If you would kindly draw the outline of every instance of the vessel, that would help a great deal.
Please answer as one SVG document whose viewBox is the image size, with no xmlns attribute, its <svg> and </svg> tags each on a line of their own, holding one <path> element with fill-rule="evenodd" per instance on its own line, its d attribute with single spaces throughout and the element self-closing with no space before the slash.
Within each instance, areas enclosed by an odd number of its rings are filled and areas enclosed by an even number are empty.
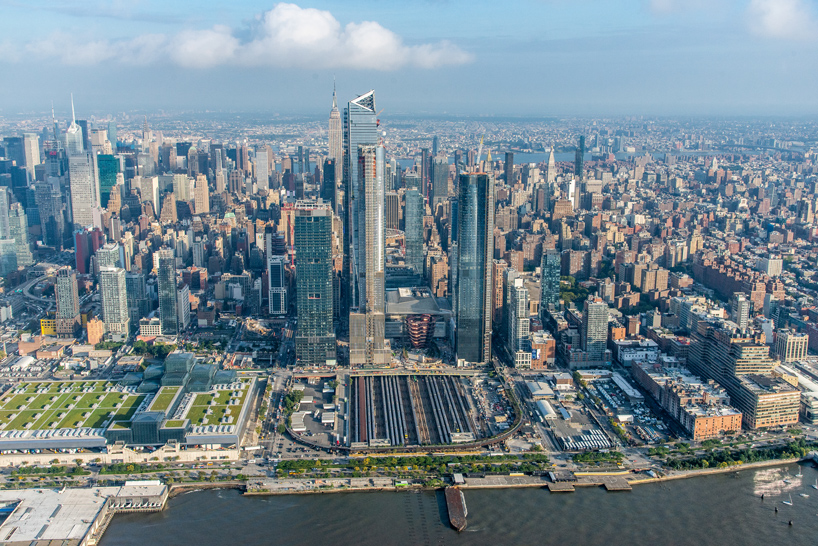
<svg viewBox="0 0 818 546">
<path fill-rule="evenodd" d="M 450 522 L 451 526 L 459 532 L 465 530 L 467 523 L 467 509 L 465 499 L 463 493 L 459 488 L 452 486 L 447 486 L 444 490 Z"/>
</svg>

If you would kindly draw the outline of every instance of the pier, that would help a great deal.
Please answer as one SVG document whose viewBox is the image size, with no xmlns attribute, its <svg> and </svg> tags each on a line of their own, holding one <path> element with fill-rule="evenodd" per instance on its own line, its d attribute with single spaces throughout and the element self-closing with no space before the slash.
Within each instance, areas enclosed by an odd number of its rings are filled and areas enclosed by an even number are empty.
<svg viewBox="0 0 818 546">
<path fill-rule="evenodd" d="M 10 514 L 0 527 L 0 543 L 10 546 L 21 546 L 61 544 L 73 546 L 92 546 L 97 544 L 114 515 L 121 512 L 152 512 L 164 509 L 168 496 L 168 487 L 156 481 L 133 481 L 121 486 L 110 487 L 47 489 L 32 489 L 0 491 L 0 503 L 13 507 Z"/>
<path fill-rule="evenodd" d="M 460 532 L 466 528 L 467 522 L 466 518 L 468 513 L 464 496 L 462 492 L 458 487 L 449 486 L 444 489 L 450 523 L 453 528 Z"/>
</svg>

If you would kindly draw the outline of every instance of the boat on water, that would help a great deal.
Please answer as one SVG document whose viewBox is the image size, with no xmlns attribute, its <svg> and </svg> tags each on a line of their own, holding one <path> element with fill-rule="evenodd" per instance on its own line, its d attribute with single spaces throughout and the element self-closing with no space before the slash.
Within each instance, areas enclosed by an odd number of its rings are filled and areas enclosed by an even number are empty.
<svg viewBox="0 0 818 546">
<path fill-rule="evenodd" d="M 798 495 L 804 498 L 809 498 L 809 494 L 803 493 L 801 493 Z"/>
<path fill-rule="evenodd" d="M 788 502 L 787 500 L 782 501 L 783 504 L 790 506 L 794 505 L 793 504 L 792 498 L 790 493 L 789 498 Z"/>
<path fill-rule="evenodd" d="M 812 485 L 813 488 L 817 490 L 818 490 L 818 478 L 816 478 L 816 483 Z"/>
<path fill-rule="evenodd" d="M 450 525 L 459 532 L 465 530 L 467 523 L 467 509 L 463 493 L 459 488 L 451 486 L 447 486 L 444 491 L 449 517 Z"/>
<path fill-rule="evenodd" d="M 797 478 L 802 478 L 803 476 L 802 471 L 800 465 L 798 468 L 798 473 L 796 475 Z"/>
</svg>

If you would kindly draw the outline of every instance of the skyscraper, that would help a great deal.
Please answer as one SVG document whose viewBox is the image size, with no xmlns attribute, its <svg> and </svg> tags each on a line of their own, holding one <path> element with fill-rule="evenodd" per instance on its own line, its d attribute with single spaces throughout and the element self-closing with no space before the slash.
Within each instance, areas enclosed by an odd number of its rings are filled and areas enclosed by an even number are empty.
<svg viewBox="0 0 818 546">
<path fill-rule="evenodd" d="M 73 96 L 71 97 L 72 117 L 72 121 L 66 132 L 65 139 L 67 153 L 69 156 L 83 154 L 85 151 L 84 138 L 82 129 L 77 123 L 75 115 L 73 100 Z"/>
<path fill-rule="evenodd" d="M 273 315 L 282 315 L 287 313 L 288 307 L 286 278 L 285 265 L 285 257 L 280 255 L 269 255 L 268 266 L 269 298 L 269 312 Z"/>
<path fill-rule="evenodd" d="M 196 178 L 194 192 L 194 196 L 195 214 L 206 214 L 210 212 L 209 190 L 207 177 L 203 174 L 199 174 Z"/>
<path fill-rule="evenodd" d="M 353 242 L 350 258 L 353 290 L 349 320 L 350 342 L 350 366 L 370 365 L 381 366 L 390 364 L 391 350 L 386 346 L 385 335 L 385 268 L 384 223 L 384 187 L 385 151 L 382 146 L 361 145 L 358 149 L 358 189 L 353 209 L 360 219 L 359 232 Z"/>
<path fill-rule="evenodd" d="M 74 336 L 80 325 L 78 285 L 77 284 L 76 272 L 67 266 L 60 268 L 57 272 L 55 287 L 56 311 L 56 326 L 57 334 L 63 336 Z"/>
<path fill-rule="evenodd" d="M 9 212 L 12 199 L 12 194 L 9 188 L 0 186 L 0 239 L 7 239 L 11 236 L 10 227 Z"/>
<path fill-rule="evenodd" d="M 576 150 L 575 157 L 575 176 L 578 180 L 582 180 L 584 177 L 584 166 L 585 144 L 585 136 L 579 136 L 579 144 Z"/>
<path fill-rule="evenodd" d="M 424 269 L 423 242 L 423 230 L 424 200 L 417 188 L 411 188 L 405 194 L 405 211 L 404 216 L 405 228 L 404 232 L 405 244 L 405 263 L 407 267 L 412 267 L 416 273 L 422 274 Z"/>
<path fill-rule="evenodd" d="M 531 359 L 529 305 L 529 291 L 525 288 L 523 278 L 518 277 L 513 280 L 511 285 L 508 289 L 509 299 L 507 303 L 509 307 L 509 328 L 507 340 L 508 350 L 513 360 L 516 368 L 531 368 Z"/>
<path fill-rule="evenodd" d="M 17 266 L 28 266 L 34 263 L 28 239 L 28 225 L 26 213 L 22 206 L 18 203 L 12 203 L 9 213 L 10 238 L 14 239 L 16 248 L 17 262 Z"/>
<path fill-rule="evenodd" d="M 513 152 L 505 152 L 505 162 L 504 166 L 506 185 L 514 185 L 514 156 Z"/>
<path fill-rule="evenodd" d="M 558 309 L 560 300 L 560 284 L 561 262 L 561 254 L 552 248 L 543 252 L 541 262 L 541 295 L 540 312 L 543 317 L 550 304 Z"/>
<path fill-rule="evenodd" d="M 122 334 L 127 337 L 129 330 L 129 317 L 127 299 L 126 273 L 123 268 L 106 266 L 100 268 L 99 282 L 102 307 L 102 316 L 106 332 Z"/>
<path fill-rule="evenodd" d="M 582 346 L 587 355 L 587 360 L 599 361 L 604 359 L 607 346 L 608 322 L 608 305 L 600 298 L 590 298 L 585 301 L 582 320 Z"/>
<path fill-rule="evenodd" d="M 491 361 L 492 269 L 494 218 L 494 184 L 490 177 L 483 173 L 460 174 L 458 200 L 458 255 L 457 260 L 458 272 L 455 286 L 456 298 L 456 347 L 457 358 L 476 363 L 487 363 Z"/>
<path fill-rule="evenodd" d="M 320 196 L 323 201 L 330 204 L 334 212 L 337 209 L 336 196 L 336 167 L 338 164 L 338 159 L 329 158 L 324 160 L 322 182 Z"/>
<path fill-rule="evenodd" d="M 255 171 L 257 186 L 258 190 L 262 190 L 269 191 L 269 158 L 267 149 L 260 149 L 256 151 Z"/>
<path fill-rule="evenodd" d="M 90 152 L 85 152 L 74 155 L 69 155 L 68 161 L 69 165 L 69 174 L 72 220 L 75 228 L 84 228 L 94 225 L 94 209 L 99 205 L 99 181 L 97 171 L 96 155 Z"/>
<path fill-rule="evenodd" d="M 745 331 L 749 325 L 750 313 L 752 303 L 743 292 L 735 292 L 730 301 L 732 318 L 733 322 L 738 325 L 740 331 Z"/>
<path fill-rule="evenodd" d="M 345 204 L 343 212 L 346 226 L 344 233 L 344 251 L 346 283 L 347 287 L 345 302 L 346 312 L 352 307 L 357 307 L 359 298 L 357 283 L 358 265 L 355 261 L 359 246 L 359 232 L 366 232 L 366 225 L 362 195 L 359 186 L 359 146 L 373 146 L 377 144 L 377 123 L 375 107 L 375 99 L 373 90 L 350 101 L 344 111 L 344 143 L 343 166 L 343 182 L 345 190 Z"/>
<path fill-rule="evenodd" d="M 439 136 L 435 135 L 433 138 L 432 145 L 432 154 L 433 156 L 437 156 L 439 154 L 440 150 L 440 141 Z"/>
<path fill-rule="evenodd" d="M 432 161 L 431 171 L 432 183 L 432 198 L 431 203 L 434 208 L 439 203 L 448 199 L 448 180 L 449 172 L 448 159 L 445 157 L 434 157 Z"/>
<path fill-rule="evenodd" d="M 176 259 L 173 250 L 168 248 L 163 248 L 158 251 L 158 273 L 157 277 L 160 321 L 162 335 L 167 335 L 171 336 L 178 335 L 179 331 L 178 324 L 178 312 L 176 288 L 177 287 L 176 266 Z"/>
<path fill-rule="evenodd" d="M 336 354 L 335 338 L 333 326 L 333 271 L 332 248 L 332 212 L 327 203 L 318 204 L 301 202 L 297 206 L 295 213 L 294 232 L 296 255 L 296 273 L 298 328 L 295 340 L 296 357 L 301 365 L 319 365 L 335 364 Z"/>
<path fill-rule="evenodd" d="M 112 155 L 100 154 L 96 156 L 99 178 L 100 206 L 107 207 L 112 189 L 116 186 L 117 176 L 119 172 L 119 159 Z"/>
<path fill-rule="evenodd" d="M 131 325 L 137 325 L 140 319 L 147 316 L 150 311 L 150 301 L 148 297 L 147 292 L 144 273 L 140 272 L 132 272 L 126 274 L 126 285 L 128 314 L 129 320 Z"/>
<path fill-rule="evenodd" d="M 333 90 L 333 95 L 332 106 L 329 119 L 328 138 L 328 158 L 338 161 L 342 158 L 343 152 L 342 146 L 343 144 L 341 117 L 337 104 L 337 98 L 335 84 Z"/>
<path fill-rule="evenodd" d="M 25 165 L 29 182 L 35 180 L 35 167 L 40 164 L 40 156 L 39 135 L 35 133 L 24 133 L 23 141 L 25 160 Z"/>
</svg>

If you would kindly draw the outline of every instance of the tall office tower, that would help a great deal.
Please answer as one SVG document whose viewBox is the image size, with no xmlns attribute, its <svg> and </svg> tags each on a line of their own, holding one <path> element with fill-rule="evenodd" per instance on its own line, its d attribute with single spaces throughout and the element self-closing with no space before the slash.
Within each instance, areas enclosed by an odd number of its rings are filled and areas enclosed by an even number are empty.
<svg viewBox="0 0 818 546">
<path fill-rule="evenodd" d="M 151 309 L 150 301 L 148 296 L 144 273 L 140 272 L 132 272 L 126 274 L 126 291 L 128 314 L 130 324 L 134 326 L 138 325 L 139 320 L 147 316 Z"/>
<path fill-rule="evenodd" d="M 100 268 L 99 281 L 101 300 L 102 316 L 106 332 L 122 334 L 126 336 L 129 332 L 129 320 L 126 279 L 126 271 L 118 267 L 105 266 Z"/>
<path fill-rule="evenodd" d="M 24 141 L 23 137 L 10 136 L 3 139 L 3 147 L 5 150 L 5 158 L 14 161 L 15 165 L 22 168 L 25 167 L 26 162 Z"/>
<path fill-rule="evenodd" d="M 83 132 L 81 128 L 77 123 L 74 110 L 73 95 L 71 99 L 72 115 L 72 121 L 65 134 L 66 151 L 69 156 L 82 154 L 86 151 L 84 144 Z"/>
<path fill-rule="evenodd" d="M 431 157 L 428 148 L 421 148 L 421 170 L 420 174 L 421 184 L 421 193 L 425 199 L 429 197 L 430 167 L 430 163 Z"/>
<path fill-rule="evenodd" d="M 440 141 L 439 136 L 435 135 L 433 138 L 432 145 L 432 155 L 433 157 L 438 155 L 440 151 Z"/>
<path fill-rule="evenodd" d="M 575 157 L 575 175 L 576 179 L 581 180 L 584 178 L 584 166 L 585 144 L 585 136 L 579 136 L 579 144 L 576 150 Z"/>
<path fill-rule="evenodd" d="M 72 219 L 75 228 L 83 228 L 94 225 L 94 209 L 99 205 L 99 181 L 97 173 L 97 156 L 89 151 L 76 155 L 70 155 L 68 160 L 69 164 L 69 175 Z"/>
<path fill-rule="evenodd" d="M 404 233 L 405 241 L 405 263 L 407 267 L 411 267 L 416 273 L 422 275 L 424 270 L 423 241 L 423 232 L 424 200 L 417 188 L 411 188 L 405 194 L 405 211 L 404 216 L 405 228 Z"/>
<path fill-rule="evenodd" d="M 14 239 L 16 248 L 17 262 L 17 266 L 28 266 L 34 263 L 33 258 L 28 240 L 28 225 L 26 213 L 22 206 L 18 203 L 12 203 L 8 215 L 10 231 L 9 237 Z"/>
<path fill-rule="evenodd" d="M 9 212 L 12 199 L 12 194 L 9 188 L 0 186 L 0 239 L 8 239 L 11 233 L 10 228 Z"/>
<path fill-rule="evenodd" d="M 809 336 L 804 333 L 800 334 L 788 328 L 777 330 L 775 344 L 775 356 L 783 362 L 791 362 L 806 359 L 808 355 L 808 348 Z"/>
<path fill-rule="evenodd" d="M 406 174 L 403 179 L 405 183 L 405 188 L 409 189 L 414 188 L 418 189 L 422 196 L 423 194 L 421 186 L 420 178 L 418 174 L 413 172 L 409 172 L 411 173 Z"/>
<path fill-rule="evenodd" d="M 124 265 L 124 255 L 123 248 L 117 243 L 106 243 L 95 252 L 95 256 L 97 268 L 110 267 L 115 267 L 122 268 Z"/>
<path fill-rule="evenodd" d="M 543 252 L 541 262 L 541 297 L 540 310 L 541 318 L 543 318 L 550 305 L 559 308 L 560 300 L 560 284 L 561 262 L 561 257 L 560 252 L 550 249 Z"/>
<path fill-rule="evenodd" d="M 590 298 L 585 300 L 582 321 L 582 346 L 587 355 L 588 360 L 598 361 L 604 359 L 607 346 L 609 307 L 601 298 Z"/>
<path fill-rule="evenodd" d="M 385 217 L 384 224 L 386 229 L 391 229 L 396 230 L 400 229 L 400 197 L 396 192 L 388 191 L 385 194 L 384 204 L 385 212 L 384 211 Z"/>
<path fill-rule="evenodd" d="M 336 194 L 336 171 L 337 159 L 328 158 L 324 160 L 322 182 L 320 194 L 321 198 L 324 202 L 329 203 L 334 211 L 337 211 Z"/>
<path fill-rule="evenodd" d="M 159 177 L 155 176 L 144 177 L 138 176 L 133 179 L 133 187 L 139 187 L 142 202 L 151 202 L 155 214 L 159 214 L 161 206 L 159 182 Z"/>
<path fill-rule="evenodd" d="M 360 204 L 362 200 L 359 190 L 359 146 L 378 144 L 374 89 L 349 102 L 344 111 L 344 134 L 343 179 L 345 203 L 344 210 L 346 228 L 343 232 L 344 238 L 344 269 L 348 288 L 345 292 L 346 297 L 344 302 L 345 312 L 348 312 L 351 306 L 357 306 L 357 274 L 353 260 L 353 249 L 358 247 L 359 231 L 366 231 L 366 222 L 358 217 L 363 209 Z"/>
<path fill-rule="evenodd" d="M 530 368 L 531 364 L 530 326 L 529 311 L 529 293 L 522 278 L 518 277 L 514 279 L 508 290 L 509 299 L 507 303 L 509 307 L 509 328 L 507 340 L 509 354 L 514 360 L 515 368 Z"/>
<path fill-rule="evenodd" d="M 83 149 L 86 153 L 92 151 L 90 140 L 90 131 L 89 124 L 88 120 L 77 119 L 76 123 L 79 127 L 82 135 L 83 145 Z"/>
<path fill-rule="evenodd" d="M 14 239 L 0 239 L 0 276 L 5 276 L 17 270 L 17 261 L 16 244 Z"/>
<path fill-rule="evenodd" d="M 260 149 L 256 151 L 255 171 L 256 181 L 258 190 L 262 190 L 269 191 L 269 160 L 268 151 L 265 149 Z"/>
<path fill-rule="evenodd" d="M 385 255 L 384 232 L 384 189 L 385 151 L 382 146 L 361 145 L 358 149 L 358 172 L 359 180 L 357 197 L 353 202 L 358 210 L 353 213 L 359 217 L 359 232 L 353 242 L 350 259 L 353 276 L 353 291 L 349 319 L 350 343 L 350 366 L 370 365 L 381 366 L 391 363 L 391 350 L 386 346 L 385 333 Z"/>
<path fill-rule="evenodd" d="M 116 153 L 117 147 L 117 126 L 115 120 L 108 121 L 107 129 L 108 139 L 111 144 L 114 153 Z"/>
<path fill-rule="evenodd" d="M 434 210 L 434 206 L 441 202 L 446 201 L 448 197 L 449 183 L 448 179 L 449 175 L 449 170 L 448 159 L 445 157 L 434 157 L 432 161 L 431 171 L 432 185 L 432 198 L 431 202 Z"/>
<path fill-rule="evenodd" d="M 173 249 L 163 248 L 158 251 L 158 265 L 157 284 L 159 304 L 160 326 L 162 335 L 171 335 L 179 335 L 178 320 L 177 285 L 176 266 L 176 260 Z"/>
<path fill-rule="evenodd" d="M 80 325 L 80 307 L 76 274 L 71 268 L 66 266 L 60 268 L 57 272 L 55 287 L 56 311 L 56 328 L 58 335 L 65 336 L 74 336 Z"/>
<path fill-rule="evenodd" d="M 116 185 L 120 165 L 119 159 L 112 155 L 104 154 L 99 154 L 97 157 L 97 163 L 99 179 L 100 202 L 100 206 L 107 208 L 111 192 Z"/>
<path fill-rule="evenodd" d="M 35 167 L 41 164 L 40 157 L 39 135 L 35 133 L 24 133 L 23 141 L 25 160 L 25 165 L 29 182 L 34 180 L 35 176 Z"/>
<path fill-rule="evenodd" d="M 333 95 L 332 106 L 329 119 L 328 141 L 328 158 L 338 161 L 342 158 L 343 150 L 342 148 L 343 144 L 341 117 L 337 104 L 337 98 L 335 84 L 333 90 Z"/>
<path fill-rule="evenodd" d="M 37 182 L 35 186 L 35 199 L 39 212 L 43 241 L 46 245 L 61 249 L 63 244 L 65 229 L 63 210 L 63 204 L 59 181 L 57 178 L 50 177 L 46 182 Z"/>
<path fill-rule="evenodd" d="M 548 184 L 552 184 L 555 182 L 557 173 L 553 145 L 549 152 L 549 156 L 547 161 L 546 176 L 546 181 Z"/>
<path fill-rule="evenodd" d="M 194 200 L 195 214 L 206 214 L 210 212 L 209 191 L 207 177 L 203 174 L 199 174 L 196 179 L 194 193 Z"/>
<path fill-rule="evenodd" d="M 327 203 L 299 203 L 295 211 L 294 232 L 296 255 L 296 275 L 298 326 L 295 341 L 296 357 L 301 365 L 318 365 L 322 366 L 336 363 L 336 347 L 333 323 L 333 270 L 332 247 L 332 212 Z"/>
<path fill-rule="evenodd" d="M 458 221 L 457 236 L 458 240 L 457 273 L 455 288 L 457 305 L 456 318 L 456 348 L 457 358 L 476 363 L 491 363 L 492 281 L 492 262 L 494 242 L 494 220 L 495 200 L 493 180 L 485 173 L 460 174 L 458 193 Z"/>
<path fill-rule="evenodd" d="M 514 156 L 513 152 L 506 152 L 505 155 L 505 165 L 504 165 L 506 185 L 514 185 Z"/>
<path fill-rule="evenodd" d="M 739 292 L 735 292 L 730 300 L 731 312 L 731 317 L 733 322 L 738 325 L 740 331 L 744 331 L 748 328 L 750 321 L 750 314 L 752 302 L 747 298 L 746 294 Z"/>
<path fill-rule="evenodd" d="M 177 202 L 182 201 L 186 202 L 191 200 L 190 189 L 190 181 L 188 175 L 184 174 L 174 174 L 172 180 L 172 185 L 174 197 Z"/>
<path fill-rule="evenodd" d="M 286 260 L 285 256 L 277 255 L 270 255 L 268 251 L 269 309 L 270 314 L 275 315 L 282 315 L 287 313 L 288 306 L 285 264 Z"/>
</svg>

